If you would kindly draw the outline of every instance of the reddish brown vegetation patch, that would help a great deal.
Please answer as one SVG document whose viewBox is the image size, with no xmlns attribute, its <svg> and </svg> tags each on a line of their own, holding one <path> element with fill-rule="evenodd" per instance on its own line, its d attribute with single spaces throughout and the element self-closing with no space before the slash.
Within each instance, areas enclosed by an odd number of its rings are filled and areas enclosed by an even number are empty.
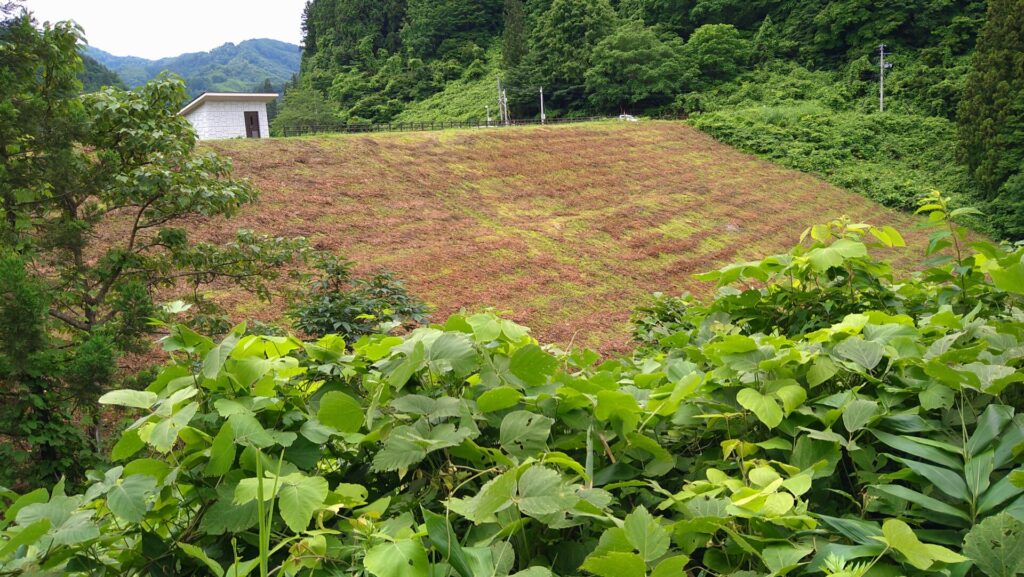
<svg viewBox="0 0 1024 577">
<path fill-rule="evenodd" d="M 306 235 L 317 247 L 342 253 L 367 270 L 383 267 L 397 272 L 414 292 L 435 306 L 437 319 L 461 309 L 495 308 L 528 325 L 542 341 L 583 344 L 608 352 L 629 346 L 628 315 L 651 292 L 708 294 L 710 288 L 691 275 L 740 259 L 787 250 L 806 226 L 846 214 L 857 220 L 893 225 L 908 234 L 910 262 L 920 253 L 922 233 L 911 229 L 916 220 L 809 176 L 765 162 L 718 143 L 696 130 L 680 123 L 653 122 L 636 125 L 600 124 L 565 127 L 219 142 L 212 147 L 234 159 L 237 174 L 251 179 L 263 192 L 262 200 L 233 220 L 197 223 L 196 235 L 212 241 L 228 240 L 240 226 L 285 236 Z M 230 292 L 220 295 L 239 315 L 270 319 L 281 315 L 281 306 L 256 307 L 243 295 Z"/>
</svg>

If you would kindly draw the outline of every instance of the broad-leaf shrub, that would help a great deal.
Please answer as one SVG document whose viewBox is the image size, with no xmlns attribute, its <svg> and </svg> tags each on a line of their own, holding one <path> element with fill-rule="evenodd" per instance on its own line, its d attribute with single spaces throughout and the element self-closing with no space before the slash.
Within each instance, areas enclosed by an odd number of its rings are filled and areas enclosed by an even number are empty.
<svg viewBox="0 0 1024 577">
<path fill-rule="evenodd" d="M 1024 518 L 1024 417 L 1019 412 L 1024 323 L 1019 305 L 1024 289 L 1024 249 L 964 242 L 955 226 L 937 232 L 932 250 L 953 250 L 954 260 L 914 278 L 898 279 L 874 251 L 903 245 L 898 232 L 840 220 L 808 230 L 804 243 L 785 254 L 724 268 L 707 276 L 721 284 L 720 295 L 706 304 L 687 299 L 658 306 L 639 327 L 648 342 L 632 356 L 601 362 L 596 353 L 542 348 L 523 327 L 490 314 L 460 315 L 403 336 L 368 335 L 348 344 L 336 335 L 305 343 L 294 338 L 246 335 L 240 326 L 219 343 L 178 326 L 163 343 L 174 359 L 145 391 L 112 391 L 101 402 L 132 408 L 138 416 L 112 451 L 116 467 L 95 475 L 85 495 L 67 496 L 61 485 L 20 496 L 10 494 L 0 530 L 0 573 L 110 575 L 371 575 L 379 577 L 443 575 L 592 575 L 612 577 L 832 575 L 1014 575 L 1021 565 L 1014 552 Z M 950 216 L 939 196 L 923 209 L 941 226 Z"/>
<path fill-rule="evenodd" d="M 353 262 L 330 255 L 319 255 L 317 266 L 320 273 L 307 290 L 299 295 L 289 312 L 297 328 L 309 335 L 320 337 L 330 334 L 335 334 L 349 340 L 380 331 L 382 323 L 388 328 L 407 324 L 416 325 L 427 320 L 428 307 L 416 297 L 409 293 L 402 282 L 391 273 L 384 271 L 378 272 L 369 278 L 358 278 L 352 272 Z"/>
</svg>

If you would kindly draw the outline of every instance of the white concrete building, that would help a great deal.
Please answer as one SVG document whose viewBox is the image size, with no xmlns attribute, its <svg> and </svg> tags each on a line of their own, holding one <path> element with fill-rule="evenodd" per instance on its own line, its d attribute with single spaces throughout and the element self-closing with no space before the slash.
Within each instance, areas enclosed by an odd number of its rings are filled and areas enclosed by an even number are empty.
<svg viewBox="0 0 1024 577">
<path fill-rule="evenodd" d="M 269 138 L 269 131 L 266 104 L 276 99 L 278 95 L 273 93 L 222 93 L 206 92 L 193 100 L 178 113 L 189 120 L 195 129 L 200 140 L 236 138 Z"/>
</svg>

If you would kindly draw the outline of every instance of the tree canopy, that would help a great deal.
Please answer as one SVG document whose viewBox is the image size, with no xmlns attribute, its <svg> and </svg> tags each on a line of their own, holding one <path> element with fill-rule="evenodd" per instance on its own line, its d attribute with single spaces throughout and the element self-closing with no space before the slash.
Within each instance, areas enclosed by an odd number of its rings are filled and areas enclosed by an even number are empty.
<svg viewBox="0 0 1024 577">
<path fill-rule="evenodd" d="M 696 62 L 684 56 L 684 44 L 677 38 L 671 37 L 663 41 L 654 30 L 635 20 L 629 20 L 595 46 L 592 56 L 592 65 L 585 74 L 587 91 L 591 102 L 597 109 L 615 111 L 662 104 L 669 101 L 696 77 L 698 70 Z"/>
<path fill-rule="evenodd" d="M 0 22 L 2 96 L 0 114 L 0 256 L 10 297 L 1 300 L 0 376 L 6 401 L 0 406 L 0 433 L 17 440 L 1 449 L 3 457 L 17 464 L 4 473 L 0 483 L 59 472 L 75 478 L 88 464 L 89 445 L 78 435 L 68 434 L 68 423 L 112 383 L 119 354 L 140 349 L 142 337 L 152 331 L 147 320 L 158 315 L 158 291 L 186 290 L 198 315 L 216 315 L 216 308 L 203 298 L 199 288 L 215 281 L 233 282 L 268 297 L 267 280 L 276 277 L 275 266 L 291 260 L 304 246 L 304 241 L 261 237 L 243 230 L 234 239 L 193 241 L 182 224 L 195 217 L 230 217 L 258 196 L 251 184 L 231 177 L 231 163 L 207 150 L 199 150 L 191 123 L 176 113 L 188 99 L 182 81 L 164 76 L 132 91 L 111 87 L 83 96 L 77 76 L 83 67 L 78 52 L 81 32 L 69 22 L 39 28 L 28 12 Z M 42 459 L 25 459 L 33 452 L 47 456 Z M 36 335 L 14 344 L 21 335 Z"/>
</svg>

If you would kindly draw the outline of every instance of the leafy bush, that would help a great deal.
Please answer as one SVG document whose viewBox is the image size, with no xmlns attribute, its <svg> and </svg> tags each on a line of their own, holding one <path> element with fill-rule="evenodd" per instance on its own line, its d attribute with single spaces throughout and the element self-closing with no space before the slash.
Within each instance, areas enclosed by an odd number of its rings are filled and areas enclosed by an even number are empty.
<svg viewBox="0 0 1024 577">
<path fill-rule="evenodd" d="M 293 86 L 286 90 L 280 111 L 275 117 L 270 127 L 273 135 L 278 136 L 283 135 L 286 131 L 319 126 L 331 126 L 339 123 L 337 106 L 326 101 L 320 93 L 314 89 L 302 86 Z"/>
<path fill-rule="evenodd" d="M 904 209 L 913 209 L 918 198 L 932 189 L 948 190 L 960 203 L 969 200 L 974 191 L 965 170 L 956 163 L 954 147 L 950 144 L 955 140 L 955 126 L 945 119 L 885 113 L 868 115 L 853 111 L 837 111 L 813 101 L 787 105 L 721 110 L 696 116 L 691 121 L 695 126 L 724 142 L 763 156 L 786 166 L 820 175 L 834 184 L 847 188 L 887 205 Z"/>
<path fill-rule="evenodd" d="M 544 349 L 521 326 L 489 314 L 454 315 L 442 326 L 421 327 L 403 337 L 369 334 L 348 346 L 334 335 L 312 342 L 248 335 L 239 326 L 218 344 L 181 326 L 162 341 L 173 360 L 145 391 L 124 390 L 107 393 L 100 402 L 127 407 L 140 415 L 113 449 L 114 468 L 93 475 L 84 495 L 67 495 L 62 484 L 21 496 L 3 493 L 10 504 L 0 522 L 0 572 L 5 574 L 128 575 L 371 575 L 376 577 L 596 575 L 600 577 L 694 575 L 775 576 L 966 575 L 972 568 L 991 577 L 1018 574 L 1024 503 L 1022 395 L 1024 249 L 965 242 L 947 206 L 937 194 L 921 209 L 938 228 L 929 249 L 936 266 L 917 277 L 894 280 L 891 268 L 871 253 L 903 246 L 898 231 L 840 220 L 810 228 L 792 251 L 702 275 L 720 284 L 720 295 L 708 302 L 662 302 L 641 315 L 648 347 L 630 357 L 601 361 L 593 352 Z"/>
<path fill-rule="evenodd" d="M 419 324 L 427 319 L 427 306 L 408 293 L 403 284 L 388 272 L 378 272 L 368 279 L 354 277 L 352 271 L 353 262 L 327 255 L 321 256 L 318 265 L 322 275 L 310 285 L 310 289 L 301 294 L 291 308 L 290 313 L 296 327 L 307 334 L 320 337 L 330 334 L 338 335 L 350 342 L 377 331 L 381 325 L 392 327 L 408 323 Z"/>
</svg>

